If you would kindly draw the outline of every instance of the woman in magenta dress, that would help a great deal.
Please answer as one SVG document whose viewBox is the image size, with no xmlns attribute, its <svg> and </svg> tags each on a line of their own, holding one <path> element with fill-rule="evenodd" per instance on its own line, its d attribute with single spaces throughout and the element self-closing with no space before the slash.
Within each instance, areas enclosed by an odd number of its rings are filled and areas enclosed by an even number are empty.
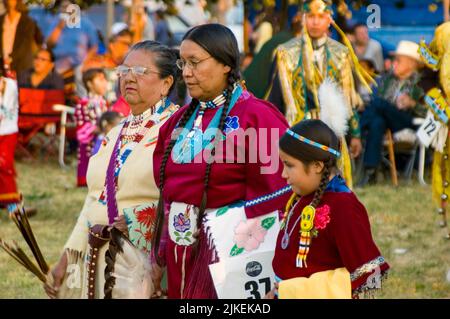
<svg viewBox="0 0 450 319">
<path fill-rule="evenodd" d="M 325 123 L 319 120 L 304 120 L 287 131 L 280 140 L 280 156 L 284 165 L 283 176 L 291 186 L 294 193 L 288 203 L 278 236 L 273 265 L 277 283 L 274 292 L 279 294 L 279 298 L 345 298 L 356 297 L 360 294 L 380 287 L 389 267 L 373 240 L 367 211 L 339 174 L 336 164 L 339 153 L 339 139 Z"/>
<path fill-rule="evenodd" d="M 154 175 L 161 194 L 158 210 L 158 218 L 153 247 L 160 265 L 167 265 L 168 298 L 217 298 L 208 265 L 219 260 L 204 226 L 205 210 L 223 207 L 241 201 L 246 201 L 245 212 L 246 218 L 254 218 L 283 208 L 288 188 L 281 176 L 281 163 L 278 157 L 277 144 L 280 136 L 286 131 L 287 123 L 281 113 L 271 104 L 254 97 L 239 84 L 239 53 L 236 39 L 229 29 L 219 24 L 207 24 L 193 28 L 185 35 L 180 48 L 181 59 L 176 63 L 183 72 L 184 80 L 193 99 L 191 103 L 180 109 L 161 129 L 154 155 Z M 237 137 L 238 142 L 232 145 L 234 151 L 230 153 L 225 144 Z M 248 134 L 247 138 L 239 139 L 244 132 Z"/>
</svg>

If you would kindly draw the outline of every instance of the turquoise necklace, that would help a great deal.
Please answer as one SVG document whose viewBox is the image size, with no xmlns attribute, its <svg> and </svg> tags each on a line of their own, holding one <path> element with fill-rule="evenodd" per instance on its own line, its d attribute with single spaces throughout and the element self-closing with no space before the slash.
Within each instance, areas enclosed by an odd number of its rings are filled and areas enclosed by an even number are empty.
<svg viewBox="0 0 450 319">
<path fill-rule="evenodd" d="M 180 134 L 172 151 L 172 158 L 175 163 L 192 163 L 196 156 L 205 149 L 212 149 L 213 145 L 212 141 L 216 135 L 223 110 L 220 106 L 224 104 L 226 98 L 225 93 L 217 97 L 213 101 L 203 102 L 199 103 Z M 243 92 L 241 85 L 236 85 L 232 93 L 229 106 L 226 115 L 228 115 Z M 206 109 L 217 109 L 217 110 L 207 128 L 203 133 L 202 128 L 202 119 Z"/>
</svg>

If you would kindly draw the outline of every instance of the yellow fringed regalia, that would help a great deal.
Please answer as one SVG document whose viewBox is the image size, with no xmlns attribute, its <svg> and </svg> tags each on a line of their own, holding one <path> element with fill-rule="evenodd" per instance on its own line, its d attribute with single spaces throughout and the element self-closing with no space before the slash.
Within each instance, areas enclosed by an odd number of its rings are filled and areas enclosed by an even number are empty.
<svg viewBox="0 0 450 319">
<path fill-rule="evenodd" d="M 427 51 L 425 47 L 420 50 L 422 58 L 427 66 L 435 70 L 439 70 L 440 92 L 445 99 L 447 104 L 450 104 L 450 21 L 440 25 L 435 31 L 434 37 Z M 448 227 L 447 212 L 448 198 L 450 194 L 450 144 L 448 138 L 448 130 L 447 129 L 446 139 L 442 152 L 436 148 L 433 158 L 432 171 L 432 197 L 435 204 L 439 207 L 438 211 L 443 217 L 442 225 L 447 227 L 447 232 L 446 237 L 450 240 L 450 231 Z M 445 129 L 449 128 L 450 122 L 447 121 Z"/>
<path fill-rule="evenodd" d="M 280 82 L 281 91 L 286 108 L 286 118 L 291 126 L 305 118 L 319 118 L 320 107 L 318 97 L 318 88 L 326 77 L 335 82 L 342 92 L 346 100 L 351 115 L 349 125 L 351 137 L 360 137 L 359 120 L 355 109 L 363 103 L 356 90 L 353 72 L 357 75 L 362 84 L 371 92 L 369 84 L 374 82 L 370 75 L 362 69 L 348 39 L 339 27 L 332 20 L 332 24 L 344 39 L 344 45 L 326 36 L 315 42 L 320 42 L 322 63 L 314 63 L 314 57 L 315 53 L 313 48 L 312 41 L 309 36 L 304 22 L 302 35 L 279 46 L 276 51 L 276 66 Z M 340 167 L 348 185 L 352 188 L 351 161 L 347 145 L 342 137 Z M 323 0 L 313 0 L 305 8 L 306 12 L 331 12 L 331 8 Z"/>
</svg>

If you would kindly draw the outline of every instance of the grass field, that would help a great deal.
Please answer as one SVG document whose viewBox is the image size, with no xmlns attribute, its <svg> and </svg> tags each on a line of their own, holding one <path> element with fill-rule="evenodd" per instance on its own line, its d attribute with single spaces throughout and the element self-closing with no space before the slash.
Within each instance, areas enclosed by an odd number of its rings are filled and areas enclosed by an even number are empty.
<svg viewBox="0 0 450 319">
<path fill-rule="evenodd" d="M 375 240 L 391 267 L 390 275 L 378 297 L 383 298 L 450 298 L 450 283 L 446 277 L 450 269 L 450 240 L 444 239 L 444 230 L 436 225 L 441 220 L 432 207 L 430 197 L 430 186 L 424 187 L 414 183 L 394 189 L 390 184 L 369 187 L 357 192 L 358 196 L 368 209 Z M 19 184 L 28 205 L 38 208 L 38 214 L 30 219 L 35 235 L 48 262 L 52 264 L 58 260 L 63 245 L 75 222 L 82 205 L 86 190 L 75 188 L 75 168 L 72 164 L 67 170 L 60 169 L 55 161 L 38 161 L 29 163 L 21 162 L 17 164 L 19 175 Z M 0 298 L 45 298 L 41 283 L 10 258 L 4 251 L 0 250 Z M 13 223 L 9 220 L 5 211 L 1 211 L 0 222 L 0 237 L 8 240 L 15 239 L 20 243 L 22 248 L 26 247 Z"/>
</svg>

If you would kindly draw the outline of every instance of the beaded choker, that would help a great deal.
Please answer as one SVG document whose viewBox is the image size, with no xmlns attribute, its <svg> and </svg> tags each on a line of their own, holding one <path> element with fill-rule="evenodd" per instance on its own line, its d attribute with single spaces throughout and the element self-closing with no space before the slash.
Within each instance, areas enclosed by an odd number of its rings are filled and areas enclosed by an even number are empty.
<svg viewBox="0 0 450 319">
<path fill-rule="evenodd" d="M 138 115 L 133 115 L 131 112 L 128 118 L 128 122 L 135 123 L 141 122 L 153 114 L 155 109 L 156 109 L 161 105 L 161 101 L 159 101 L 156 105 L 151 107 L 142 113 Z"/>
<path fill-rule="evenodd" d="M 200 101 L 200 109 L 213 109 L 220 106 L 224 104 L 226 100 L 226 91 L 223 92 L 223 93 L 212 100 L 204 102 L 202 101 Z"/>
</svg>

